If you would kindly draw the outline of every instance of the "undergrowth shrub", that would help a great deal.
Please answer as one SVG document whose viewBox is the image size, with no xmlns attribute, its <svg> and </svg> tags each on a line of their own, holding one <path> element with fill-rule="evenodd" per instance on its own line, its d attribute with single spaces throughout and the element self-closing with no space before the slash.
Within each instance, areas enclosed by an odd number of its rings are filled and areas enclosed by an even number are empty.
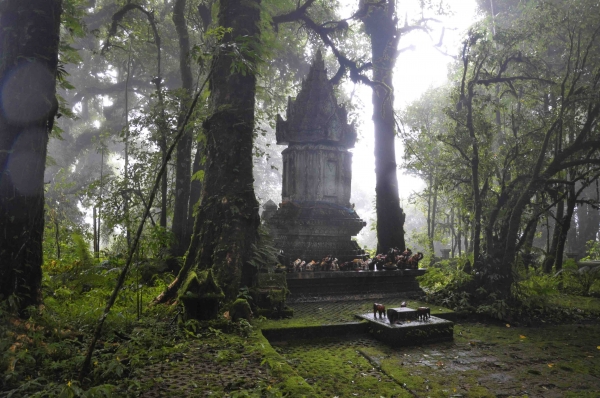
<svg viewBox="0 0 600 398">
<path fill-rule="evenodd" d="M 560 297 L 565 294 L 574 295 L 587 295 L 594 291 L 600 283 L 600 267 L 593 269 L 589 267 L 578 268 L 576 262 L 570 259 L 564 262 L 563 271 L 553 275 L 545 274 L 538 268 L 526 266 L 522 263 L 518 263 L 513 274 L 514 282 L 509 293 L 495 289 L 493 259 L 488 259 L 486 266 L 477 273 L 464 272 L 466 259 L 462 258 L 455 262 L 445 260 L 430 267 L 425 275 L 418 278 L 420 284 L 426 293 L 425 301 L 448 307 L 458 312 L 478 314 L 505 321 L 530 324 L 541 322 L 558 323 L 583 319 L 586 312 L 578 308 L 570 308 L 561 304 Z"/>
<path fill-rule="evenodd" d="M 448 307 L 456 311 L 467 311 L 472 312 L 474 309 L 470 302 L 472 294 L 469 290 L 468 285 L 473 281 L 473 275 L 464 271 L 463 270 L 467 258 L 457 258 L 459 259 L 444 260 L 429 267 L 425 274 L 417 278 L 421 287 L 423 288 L 426 294 L 425 301 L 434 303 Z"/>
<path fill-rule="evenodd" d="M 589 296 L 594 292 L 600 292 L 600 266 L 587 265 L 580 267 L 578 267 L 574 260 L 570 259 L 563 268 L 554 276 L 562 282 L 561 287 L 562 292 L 569 294 L 573 294 L 585 296 Z"/>
<path fill-rule="evenodd" d="M 582 259 L 583 261 L 596 260 L 600 260 L 600 241 L 595 240 L 591 240 L 586 242 L 586 248 L 587 256 Z"/>
<path fill-rule="evenodd" d="M 123 396 L 117 389 L 123 390 L 123 386 L 133 369 L 141 368 L 148 359 L 149 352 L 159 358 L 161 352 L 172 350 L 174 345 L 171 332 L 162 334 L 152 325 L 172 317 L 172 308 L 167 306 L 147 307 L 149 302 L 162 292 L 173 276 L 156 277 L 153 286 L 141 285 L 139 275 L 131 271 L 107 320 L 94 355 L 92 371 L 82 386 L 76 380 L 92 332 L 116 283 L 116 279 L 123 266 L 122 260 L 111 259 L 100 263 L 93 259 L 83 238 L 79 240 L 74 233 L 72 250 L 60 259 L 47 259 L 44 264 L 42 285 L 43 305 L 39 308 L 29 308 L 30 319 L 24 320 L 13 315 L 5 301 L 0 306 L 0 366 L 4 375 L 0 380 L 0 397 L 80 397 Z"/>
<path fill-rule="evenodd" d="M 554 275 L 546 274 L 539 271 L 528 272 L 521 270 L 517 271 L 517 285 L 519 294 L 525 297 L 541 297 L 558 294 L 561 284 L 561 280 Z"/>
<path fill-rule="evenodd" d="M 463 271 L 464 264 L 467 260 L 463 258 L 458 258 L 460 259 L 443 260 L 428 268 L 425 274 L 417 278 L 421 287 L 425 289 L 428 293 L 433 293 L 450 288 L 456 288 L 464 285 L 473 279 L 473 275 Z"/>
<path fill-rule="evenodd" d="M 564 262 L 562 270 L 555 274 L 545 274 L 539 269 L 529 269 L 525 267 L 518 267 L 516 273 L 516 282 L 511 290 L 512 300 L 508 313 L 510 318 L 522 320 L 527 323 L 532 322 L 561 323 L 581 320 L 585 315 L 581 309 L 562 305 L 565 295 L 576 295 L 581 294 L 581 283 L 577 280 L 578 270 L 577 264 L 574 259 L 569 259 Z"/>
</svg>

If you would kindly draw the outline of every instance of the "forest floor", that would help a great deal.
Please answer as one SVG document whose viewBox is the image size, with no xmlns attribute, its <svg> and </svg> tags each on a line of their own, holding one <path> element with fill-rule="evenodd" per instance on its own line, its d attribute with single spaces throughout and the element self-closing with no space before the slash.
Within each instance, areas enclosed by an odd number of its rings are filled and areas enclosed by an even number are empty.
<svg viewBox="0 0 600 398">
<path fill-rule="evenodd" d="M 122 310 L 112 315 L 95 352 L 92 371 L 81 386 L 77 381 L 77 376 L 93 323 L 101 309 L 102 291 L 93 290 L 82 295 L 81 301 L 71 301 L 69 305 L 48 297 L 46 311 L 26 321 L 0 313 L 0 362 L 3 372 L 0 376 L 0 397 L 217 397 L 446 397 L 600 397 L 600 299 L 565 295 L 552 296 L 551 304 L 570 309 L 574 315 L 570 323 L 554 324 L 541 322 L 535 327 L 477 319 L 458 319 L 455 323 L 453 341 L 409 347 L 393 348 L 380 342 L 368 333 L 347 337 L 335 336 L 314 340 L 267 341 L 262 332 L 268 329 L 279 329 L 279 337 L 289 328 L 356 322 L 355 314 L 369 312 L 373 300 L 305 303 L 294 303 L 294 318 L 279 320 L 256 319 L 251 324 L 244 321 L 234 323 L 224 318 L 208 323 L 188 321 L 183 328 L 175 323 L 175 307 L 150 307 L 157 310 L 136 321 Z M 432 314 L 447 317 L 453 314 L 442 307 L 431 306 Z M 389 307 L 399 306 L 401 299 L 383 301 Z M 97 302 L 94 311 L 90 312 L 90 302 Z M 409 306 L 418 306 L 419 302 L 409 301 Z M 125 294 L 123 307 L 130 301 Z M 51 308 L 63 309 L 62 315 Z"/>
<path fill-rule="evenodd" d="M 335 323 L 354 320 L 350 316 L 369 307 L 365 301 L 329 303 L 297 304 L 295 318 L 280 321 L 260 320 L 245 334 L 226 334 L 213 329 L 186 344 L 183 350 L 172 353 L 160 362 L 141 369 L 138 380 L 143 391 L 142 397 L 193 396 L 238 397 L 242 396 L 383 397 L 600 397 L 600 319 L 597 315 L 584 317 L 578 324 L 546 325 L 527 327 L 495 322 L 457 321 L 454 330 L 454 341 L 412 347 L 392 348 L 376 340 L 367 334 L 348 338 L 331 338 L 316 340 L 298 340 L 271 344 L 262 336 L 261 329 L 266 328 Z M 584 299 L 589 308 L 600 305 L 599 299 Z M 564 297 L 562 302 L 571 303 L 570 299 L 582 304 L 581 299 Z"/>
</svg>

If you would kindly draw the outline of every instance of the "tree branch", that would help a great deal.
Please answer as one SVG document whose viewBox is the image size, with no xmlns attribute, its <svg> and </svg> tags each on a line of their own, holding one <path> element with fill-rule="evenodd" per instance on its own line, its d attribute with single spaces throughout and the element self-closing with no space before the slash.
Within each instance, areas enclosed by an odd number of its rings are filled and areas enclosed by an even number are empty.
<svg viewBox="0 0 600 398">
<path fill-rule="evenodd" d="M 272 17 L 276 32 L 278 24 L 293 22 L 302 22 L 304 26 L 318 35 L 325 45 L 329 47 L 338 61 L 340 67 L 336 73 L 330 81 L 334 85 L 338 84 L 348 70 L 349 71 L 351 80 L 355 83 L 362 83 L 368 86 L 373 87 L 378 84 L 362 74 L 362 72 L 371 68 L 373 64 L 367 63 L 359 66 L 358 62 L 350 59 L 343 55 L 335 45 L 329 36 L 329 34 L 335 31 L 348 28 L 347 19 L 356 19 L 361 15 L 360 10 L 351 17 L 340 21 L 331 21 L 320 25 L 313 21 L 311 17 L 307 14 L 308 9 L 312 6 L 315 0 L 307 0 L 303 5 L 288 13 Z M 326 25 L 335 25 L 333 28 Z"/>
<path fill-rule="evenodd" d="M 548 84 L 554 85 L 556 83 L 550 80 L 535 77 L 523 76 L 516 76 L 512 77 L 499 77 L 487 79 L 479 79 L 472 82 L 475 84 L 481 84 L 487 86 L 491 84 L 516 81 L 531 80 L 542 82 Z"/>
</svg>

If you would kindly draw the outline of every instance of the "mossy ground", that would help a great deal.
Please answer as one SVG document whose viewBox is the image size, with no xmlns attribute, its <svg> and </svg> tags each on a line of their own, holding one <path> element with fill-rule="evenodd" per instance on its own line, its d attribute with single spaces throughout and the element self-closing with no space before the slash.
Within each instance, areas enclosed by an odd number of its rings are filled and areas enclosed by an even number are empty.
<svg viewBox="0 0 600 398">
<path fill-rule="evenodd" d="M 333 336 L 328 340 L 305 340 L 271 345 L 262 335 L 260 328 L 285 326 L 289 327 L 354 321 L 355 312 L 368 312 L 373 302 L 316 303 L 300 306 L 295 318 L 277 321 L 255 320 L 251 326 L 243 320 L 236 326 L 224 319 L 217 322 L 195 325 L 188 323 L 187 331 L 169 325 L 172 314 L 160 322 L 134 324 L 125 329 L 127 336 L 121 337 L 109 333 L 97 352 L 93 374 L 102 381 L 111 383 L 112 396 L 177 397 L 181 396 L 250 397 L 420 397 L 597 397 L 600 390 L 600 317 L 592 315 L 600 305 L 600 300 L 565 296 L 556 302 L 587 314 L 579 324 L 556 325 L 544 324 L 535 328 L 497 322 L 460 322 L 455 325 L 453 342 L 412 347 L 392 348 L 374 339 L 368 334 L 350 339 Z M 73 396 L 92 396 L 77 392 L 75 382 L 55 380 L 54 392 L 69 393 Z M 25 396 L 53 396 L 42 392 L 50 390 L 30 385 Z M 46 367 L 56 366 L 53 357 L 40 355 Z M 71 355 L 77 358 L 85 346 L 75 339 L 73 344 L 79 348 Z M 12 374 L 26 365 L 20 358 Z M 32 353 L 19 346 L 17 353 Z M 400 305 L 393 302 L 386 302 L 387 307 Z"/>
<path fill-rule="evenodd" d="M 360 351 L 377 343 L 371 339 L 339 340 L 323 340 L 316 342 L 300 341 L 290 344 L 278 345 L 274 348 L 285 357 L 287 361 L 295 370 L 303 378 L 312 386 L 319 397 L 351 397 L 355 396 L 370 397 L 411 397 L 410 393 L 403 388 L 395 379 L 387 375 L 374 365 Z"/>
<path fill-rule="evenodd" d="M 447 397 L 452 396 L 477 397 L 597 397 L 600 389 L 600 325 L 566 325 L 537 328 L 509 327 L 504 324 L 462 323 L 455 325 L 455 342 L 395 349 L 370 338 L 339 341 L 299 341 L 276 347 L 300 375 L 313 385 L 319 396 L 364 397 L 392 396 Z"/>
<path fill-rule="evenodd" d="M 546 296 L 549 304 L 568 309 L 574 310 L 583 314 L 584 313 L 600 314 L 600 299 L 597 297 L 589 297 L 561 294 L 553 295 Z"/>
<path fill-rule="evenodd" d="M 557 325 L 546 325 L 538 327 L 520 327 L 498 322 L 460 322 L 455 325 L 454 342 L 393 349 L 368 335 L 350 339 L 300 340 L 270 345 L 258 332 L 259 327 L 290 327 L 353 321 L 352 313 L 342 308 L 349 307 L 367 310 L 369 303 L 314 303 L 297 312 L 298 318 L 277 321 L 259 320 L 254 322 L 255 329 L 248 338 L 238 335 L 209 333 L 192 343 L 183 358 L 187 362 L 174 366 L 173 376 L 190 390 L 178 390 L 171 384 L 165 382 L 165 372 L 143 396 L 177 396 L 186 391 L 186 396 L 208 396 L 377 397 L 597 397 L 600 390 L 600 323 Z M 562 304 L 585 303 L 588 309 L 596 308 L 599 299 L 563 297 Z M 312 315 L 306 308 L 320 311 Z"/>
<path fill-rule="evenodd" d="M 455 341 L 451 343 L 405 349 L 400 351 L 374 350 L 371 354 L 382 357 L 382 368 L 398 379 L 406 380 L 407 385 L 421 396 L 447 396 L 452 393 L 475 397 L 482 396 L 583 396 L 596 394 L 600 389 L 600 353 L 597 348 L 600 327 L 596 325 L 568 325 L 537 328 L 515 328 L 500 324 L 494 325 L 475 323 L 455 325 Z"/>
<path fill-rule="evenodd" d="M 246 331 L 249 333 L 224 333 L 214 328 L 202 329 L 192 340 L 188 339 L 185 349 L 142 368 L 137 379 L 140 386 L 137 396 L 150 398 L 155 397 L 226 397 L 249 396 L 256 397 L 299 396 L 316 396 L 306 381 L 296 376 L 294 371 L 271 347 L 258 331 Z"/>
<path fill-rule="evenodd" d="M 305 340 L 271 345 L 256 331 L 245 337 L 235 334 L 205 333 L 190 343 L 182 353 L 173 353 L 160 363 L 144 368 L 142 383 L 145 387 L 144 397 L 175 396 L 228 396 L 351 397 L 450 397 L 596 397 L 600 388 L 600 325 L 559 325 L 540 327 L 509 327 L 505 324 L 468 322 L 456 324 L 454 342 L 394 349 L 368 336 L 352 339 Z"/>
</svg>

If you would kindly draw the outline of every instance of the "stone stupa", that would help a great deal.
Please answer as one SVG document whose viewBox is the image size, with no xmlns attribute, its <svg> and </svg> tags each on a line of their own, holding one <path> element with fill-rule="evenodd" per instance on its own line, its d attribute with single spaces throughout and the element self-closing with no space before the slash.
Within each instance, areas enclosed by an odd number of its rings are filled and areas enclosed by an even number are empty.
<svg viewBox="0 0 600 398">
<path fill-rule="evenodd" d="M 366 224 L 357 214 L 350 203 L 352 171 L 352 153 L 347 150 L 354 147 L 357 136 L 354 126 L 348 123 L 346 108 L 338 105 L 332 85 L 329 81 L 322 56 L 319 50 L 296 99 L 289 98 L 285 121 L 278 115 L 276 126 L 276 144 L 289 146 L 282 152 L 283 162 L 282 202 L 277 209 L 271 201 L 265 220 L 274 239 L 275 246 L 282 251 L 286 262 L 299 258 L 306 261 L 319 260 L 331 254 L 342 262 L 363 257 L 364 253 L 353 239 Z"/>
</svg>

